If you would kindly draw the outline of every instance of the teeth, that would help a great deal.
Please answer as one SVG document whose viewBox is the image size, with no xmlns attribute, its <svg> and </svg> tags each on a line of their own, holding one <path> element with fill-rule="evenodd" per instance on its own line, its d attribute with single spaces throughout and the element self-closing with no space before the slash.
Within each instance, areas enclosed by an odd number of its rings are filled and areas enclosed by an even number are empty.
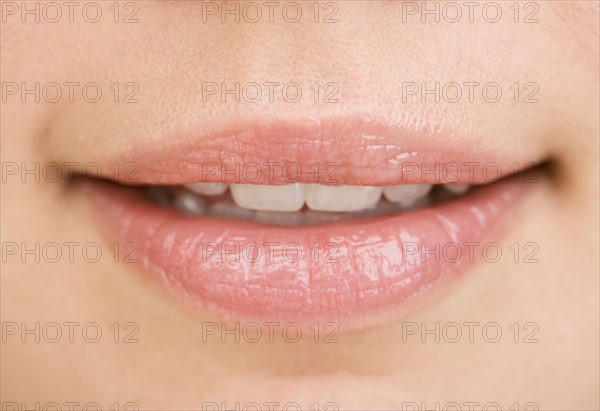
<svg viewBox="0 0 600 411">
<path fill-rule="evenodd" d="M 303 224 L 314 224 L 318 223 L 327 222 L 337 221 L 344 218 L 345 215 L 342 213 L 337 213 L 314 211 L 309 209 L 304 211 L 303 220 Z"/>
<path fill-rule="evenodd" d="M 209 216 L 229 218 L 252 219 L 254 213 L 253 211 L 244 209 L 239 207 L 233 203 L 229 201 L 223 201 L 212 204 L 207 211 Z"/>
<path fill-rule="evenodd" d="M 300 225 L 303 221 L 303 213 L 284 213 L 280 212 L 260 211 L 255 211 L 253 217 L 255 221 L 259 222 L 275 224 L 286 225 Z"/>
<path fill-rule="evenodd" d="M 367 186 L 329 186 L 317 184 L 302 184 L 298 183 L 277 186 L 263 185 L 208 183 L 191 183 L 184 186 L 188 189 L 179 188 L 167 189 L 156 186 L 150 186 L 145 190 L 157 203 L 175 208 L 186 213 L 199 216 L 203 215 L 245 219 L 276 224 L 294 225 L 318 223 L 324 221 L 336 221 L 341 219 L 393 213 L 400 211 L 426 207 L 432 203 L 450 200 L 469 191 L 471 185 L 451 183 L 442 185 L 445 190 L 436 191 L 430 195 L 433 186 L 429 184 L 412 184 L 381 187 Z M 230 187 L 231 195 L 222 196 Z M 295 213 L 302 209 L 305 203 L 308 208 L 299 213 Z M 383 193 L 386 200 L 379 201 Z"/>
<path fill-rule="evenodd" d="M 432 200 L 431 196 L 426 196 L 418 199 L 414 200 L 408 202 L 398 203 L 401 209 L 406 211 L 419 208 L 423 208 L 428 206 L 432 204 Z"/>
<path fill-rule="evenodd" d="M 185 184 L 185 187 L 194 192 L 200 194 L 210 196 L 214 196 L 223 194 L 227 189 L 227 184 L 216 182 L 218 183 L 195 183 Z"/>
<path fill-rule="evenodd" d="M 349 212 L 362 210 L 374 206 L 379 200 L 383 190 L 381 187 L 360 186 L 328 186 L 317 184 L 307 184 L 304 191 L 307 206 L 313 210 L 321 211 L 344 212 Z"/>
<path fill-rule="evenodd" d="M 410 184 L 404 185 L 389 186 L 384 188 L 383 192 L 388 201 L 400 203 L 404 205 L 409 205 L 417 200 L 426 196 L 432 188 L 432 185 L 428 184 Z"/>
<path fill-rule="evenodd" d="M 231 184 L 231 191 L 234 201 L 238 206 L 246 209 L 264 211 L 299 211 L 302 207 L 304 203 L 304 198 L 301 184 L 297 183 L 277 186 L 261 185 L 237 184 Z"/>
<path fill-rule="evenodd" d="M 469 190 L 471 186 L 466 184 L 444 184 L 444 188 L 450 192 L 456 195 L 460 195 L 464 194 Z"/>
<path fill-rule="evenodd" d="M 195 215 L 204 215 L 206 210 L 205 204 L 201 198 L 194 194 L 186 191 L 182 191 L 177 193 L 173 204 L 175 208 L 179 210 L 188 214 Z"/>
</svg>

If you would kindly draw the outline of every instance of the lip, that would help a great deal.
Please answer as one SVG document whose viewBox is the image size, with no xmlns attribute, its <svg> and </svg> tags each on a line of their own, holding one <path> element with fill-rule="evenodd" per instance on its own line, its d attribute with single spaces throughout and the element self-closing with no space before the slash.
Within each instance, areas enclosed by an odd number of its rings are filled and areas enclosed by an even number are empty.
<svg viewBox="0 0 600 411">
<path fill-rule="evenodd" d="M 409 126 L 383 122 L 379 120 L 329 118 L 321 120 L 261 123 L 239 122 L 223 130 L 204 135 L 200 127 L 177 132 L 150 147 L 139 146 L 120 156 L 119 160 L 121 168 L 128 168 L 129 173 L 109 173 L 105 177 L 127 184 L 156 184 L 171 185 L 202 181 L 247 184 L 260 184 L 319 183 L 329 185 L 369 185 L 373 186 L 422 183 L 433 184 L 453 183 L 484 184 L 501 179 L 505 175 L 515 173 L 515 157 L 502 157 L 492 148 L 483 149 L 472 144 L 471 139 L 459 138 L 452 129 L 434 125 Z M 103 170 L 113 170 L 114 158 L 110 158 Z M 529 168 L 530 164 L 523 164 L 523 168 Z"/>
<path fill-rule="evenodd" d="M 107 184 L 88 184 L 106 234 L 123 248 L 123 255 L 130 255 L 132 242 L 139 247 L 135 256 L 143 273 L 163 284 L 193 308 L 224 319 L 274 321 L 291 321 L 303 324 L 335 322 L 346 328 L 364 327 L 407 310 L 445 284 L 459 277 L 477 260 L 468 256 L 468 244 L 477 244 L 480 250 L 496 229 L 527 190 L 526 184 L 506 180 L 483 187 L 452 202 L 405 213 L 291 228 L 223 218 L 187 216 L 174 210 L 161 208 L 141 198 L 139 194 Z M 456 258 L 457 247 L 461 249 L 462 257 Z"/>
<path fill-rule="evenodd" d="M 98 208 L 94 213 L 110 239 L 125 247 L 134 243 L 138 248 L 136 255 L 142 272 L 162 284 L 192 308 L 226 320 L 292 321 L 301 324 L 335 322 L 347 329 L 367 327 L 401 315 L 465 273 L 479 259 L 471 257 L 469 243 L 481 246 L 498 234 L 503 221 L 531 186 L 507 178 L 479 188 L 453 201 L 409 212 L 305 226 L 287 227 L 213 217 L 190 216 L 152 204 L 131 190 L 120 189 L 111 184 L 83 184 Z M 355 122 L 344 125 L 330 125 L 309 137 L 301 148 L 298 144 L 316 124 L 255 126 L 241 133 L 233 129 L 199 145 L 177 145 L 129 155 L 140 166 L 134 184 L 180 184 L 195 181 L 245 182 L 231 180 L 237 176 L 229 172 L 227 179 L 201 177 L 199 167 L 205 161 L 220 161 L 226 164 L 287 160 L 306 166 L 340 158 L 340 152 L 359 152 L 345 159 L 334 183 L 380 185 L 403 182 L 406 177 L 397 171 L 404 160 L 423 163 L 433 180 L 425 179 L 429 183 L 449 182 L 431 174 L 441 153 L 449 153 L 441 164 L 485 164 L 481 159 L 491 158 L 485 153 L 459 152 L 444 143 L 431 150 L 426 150 L 438 134 L 417 134 L 388 127 L 381 135 L 381 124 L 370 123 L 357 130 Z M 453 182 L 480 183 L 472 168 Z M 410 183 L 423 182 L 423 175 L 411 174 Z M 271 178 L 260 183 L 278 184 L 288 182 Z M 339 135 L 341 147 L 331 145 Z"/>
</svg>

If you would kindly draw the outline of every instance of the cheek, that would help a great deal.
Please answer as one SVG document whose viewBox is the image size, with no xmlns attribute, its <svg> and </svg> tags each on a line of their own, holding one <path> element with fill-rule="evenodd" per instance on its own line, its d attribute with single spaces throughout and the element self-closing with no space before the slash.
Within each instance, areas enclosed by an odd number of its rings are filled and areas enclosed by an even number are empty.
<svg viewBox="0 0 600 411">
<path fill-rule="evenodd" d="M 554 40 L 563 47 L 566 53 L 571 54 L 575 60 L 582 61 L 589 65 L 592 69 L 597 70 L 597 61 L 599 57 L 598 39 L 600 35 L 600 3 L 593 1 L 573 1 L 571 2 L 556 2 L 551 5 L 553 11 L 556 16 L 556 28 L 550 31 L 554 36 Z"/>
</svg>

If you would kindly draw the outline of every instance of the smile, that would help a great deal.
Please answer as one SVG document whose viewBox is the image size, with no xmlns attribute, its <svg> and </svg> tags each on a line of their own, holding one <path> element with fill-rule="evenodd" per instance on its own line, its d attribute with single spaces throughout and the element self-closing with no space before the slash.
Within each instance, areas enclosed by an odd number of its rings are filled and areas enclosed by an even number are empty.
<svg viewBox="0 0 600 411">
<path fill-rule="evenodd" d="M 257 319 L 265 321 L 292 321 L 304 324 L 335 321 L 348 329 L 369 326 L 401 315 L 465 273 L 470 265 L 477 263 L 486 244 L 498 240 L 520 200 L 534 187 L 528 181 L 538 169 L 528 164 L 527 173 L 516 173 L 510 159 L 495 158 L 490 154 L 433 143 L 441 133 L 417 133 L 371 122 L 340 120 L 327 123 L 245 126 L 231 129 L 207 139 L 150 150 L 135 150 L 120 160 L 127 164 L 135 164 L 135 172 L 103 184 L 82 183 L 97 208 L 94 212 L 108 237 L 125 247 L 135 243 L 137 261 L 141 272 L 166 288 L 194 310 L 227 319 Z"/>
</svg>

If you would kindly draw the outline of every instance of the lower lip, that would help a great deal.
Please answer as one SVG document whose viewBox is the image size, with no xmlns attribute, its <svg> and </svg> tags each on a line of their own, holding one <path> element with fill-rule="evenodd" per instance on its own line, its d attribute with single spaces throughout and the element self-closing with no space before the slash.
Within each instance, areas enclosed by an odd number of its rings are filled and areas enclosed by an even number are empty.
<svg viewBox="0 0 600 411">
<path fill-rule="evenodd" d="M 133 258 L 138 260 L 142 271 L 172 291 L 192 308 L 224 320 L 285 321 L 307 324 L 335 322 L 347 329 L 371 326 L 390 317 L 395 318 L 462 274 L 480 255 L 483 244 L 507 216 L 508 212 L 527 191 L 524 184 L 505 180 L 479 189 L 451 202 L 411 212 L 310 226 L 285 227 L 211 217 L 190 217 L 173 210 L 161 208 L 131 192 L 108 185 L 88 184 L 89 189 L 110 239 L 118 241 L 124 253 L 132 253 L 132 243 L 138 246 Z M 478 244 L 474 259 L 468 254 L 471 243 Z"/>
</svg>

